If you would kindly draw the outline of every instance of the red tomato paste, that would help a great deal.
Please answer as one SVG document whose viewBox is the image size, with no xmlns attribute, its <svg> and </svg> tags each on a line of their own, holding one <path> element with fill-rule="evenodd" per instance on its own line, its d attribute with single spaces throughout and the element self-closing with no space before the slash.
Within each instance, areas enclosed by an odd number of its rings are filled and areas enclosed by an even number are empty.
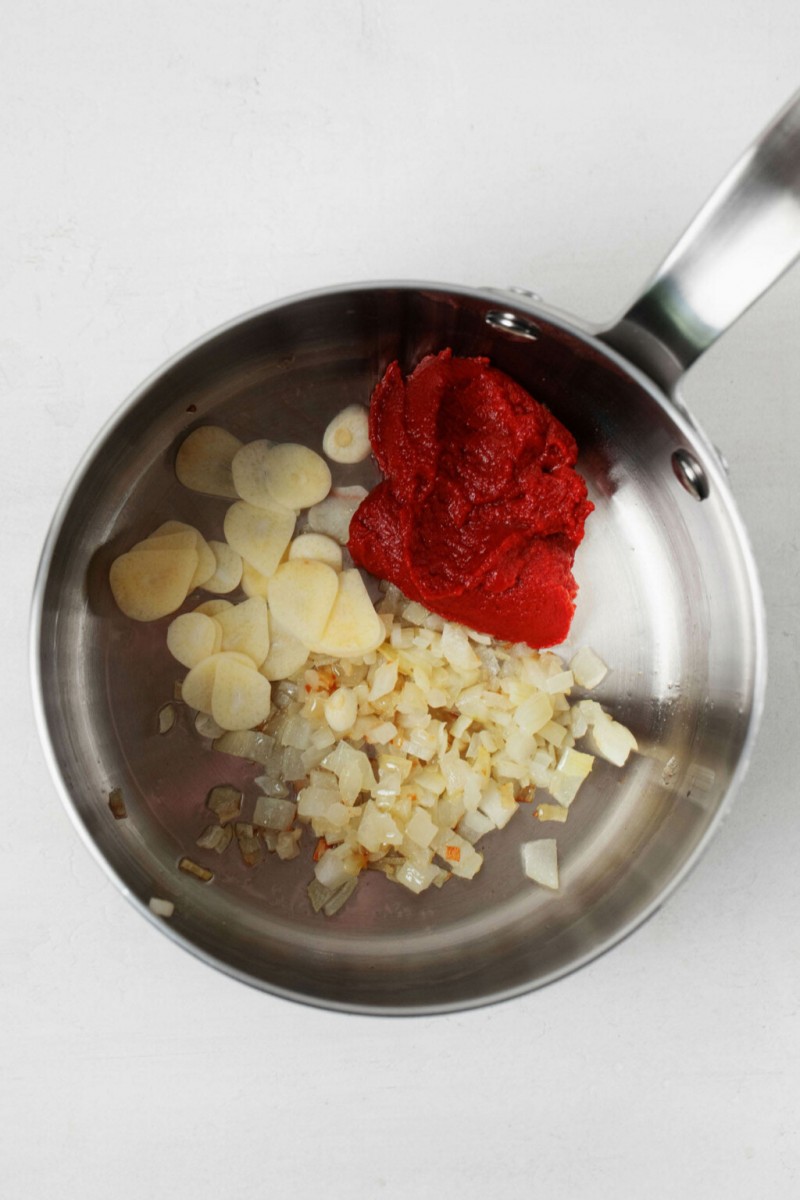
<svg viewBox="0 0 800 1200">
<path fill-rule="evenodd" d="M 458 358 L 449 349 L 423 359 L 405 380 L 397 362 L 390 364 L 370 399 L 370 438 L 375 458 L 385 477 L 360 506 L 351 522 L 349 548 L 356 563 L 376 576 L 392 581 L 404 594 L 443 617 L 504 640 L 541 648 L 562 642 L 569 631 L 577 588 L 570 568 L 592 506 L 584 480 L 574 469 L 578 451 L 574 438 L 552 414 L 486 358 Z"/>
</svg>

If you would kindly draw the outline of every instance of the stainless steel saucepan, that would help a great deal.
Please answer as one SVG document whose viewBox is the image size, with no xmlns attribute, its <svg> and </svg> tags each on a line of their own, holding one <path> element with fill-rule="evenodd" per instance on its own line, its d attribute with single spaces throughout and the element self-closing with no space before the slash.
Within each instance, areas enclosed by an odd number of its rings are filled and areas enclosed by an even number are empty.
<svg viewBox="0 0 800 1200">
<path fill-rule="evenodd" d="M 126 896 L 178 943 L 231 975 L 275 993 L 333 1008 L 394 1014 L 451 1010 L 513 996 L 565 974 L 618 942 L 653 912 L 683 879 L 707 844 L 745 770 L 761 712 L 766 673 L 764 619 L 755 566 L 720 457 L 681 401 L 677 386 L 684 371 L 800 253 L 800 96 L 783 111 L 715 193 L 642 295 L 614 327 L 598 331 L 546 309 L 528 294 L 414 283 L 357 285 L 320 291 L 266 306 L 203 338 L 156 373 L 127 402 L 89 450 L 59 508 L 45 546 L 35 592 L 32 647 L 34 687 L 41 734 L 58 788 L 79 831 Z M 581 468 L 596 506 L 575 563 L 580 592 L 569 648 L 589 644 L 612 667 L 597 697 L 636 734 L 641 751 L 623 770 L 598 762 L 560 835 L 561 891 L 553 895 L 522 877 L 518 846 L 535 832 L 527 813 L 486 840 L 485 865 L 476 879 L 413 896 L 376 873 L 363 878 L 351 902 L 332 920 L 311 914 L 305 889 L 311 874 L 308 856 L 247 871 L 233 852 L 215 861 L 216 879 L 206 887 L 175 867 L 203 828 L 203 799 L 216 782 L 248 782 L 256 772 L 242 762 L 203 749 L 185 717 L 167 737 L 157 734 L 156 711 L 171 696 L 176 671 L 164 644 L 165 622 L 138 626 L 117 612 L 106 581 L 111 560 L 163 520 L 179 517 L 220 538 L 225 502 L 190 494 L 175 481 L 175 449 L 188 430 L 201 423 L 220 423 L 241 438 L 305 441 L 317 448 L 328 420 L 347 403 L 365 402 L 389 360 L 411 369 L 423 354 L 449 346 L 458 354 L 488 356 L 554 411 L 579 440 Z M 337 482 L 375 483 L 375 468 L 343 468 Z M 129 818 L 115 822 L 106 799 L 114 787 L 123 792 Z M 174 916 L 164 921 L 147 910 L 151 896 L 174 900 Z"/>
</svg>

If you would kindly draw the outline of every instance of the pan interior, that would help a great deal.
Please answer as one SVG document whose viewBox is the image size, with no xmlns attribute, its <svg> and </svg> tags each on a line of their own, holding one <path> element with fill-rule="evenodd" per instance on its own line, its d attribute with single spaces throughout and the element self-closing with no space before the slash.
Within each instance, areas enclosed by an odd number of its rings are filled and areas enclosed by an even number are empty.
<svg viewBox="0 0 800 1200">
<path fill-rule="evenodd" d="M 322 293 L 262 311 L 204 341 L 145 386 L 101 440 L 72 488 L 43 562 L 37 656 L 42 708 L 53 760 L 79 825 L 128 894 L 145 906 L 152 895 L 174 900 L 176 912 L 164 928 L 194 951 L 261 987 L 335 1007 L 380 1011 L 430 1011 L 477 1004 L 545 982 L 599 952 L 642 920 L 691 863 L 717 815 L 747 741 L 762 665 L 752 567 L 726 487 L 702 440 L 666 404 L 581 335 L 537 312 L 538 338 L 522 340 L 484 320 L 497 301 L 480 293 L 383 286 Z M 248 872 L 233 850 L 213 861 L 215 881 L 204 886 L 175 868 L 205 825 L 204 797 L 217 782 L 241 783 L 252 806 L 257 768 L 202 748 L 185 709 L 170 735 L 158 736 L 155 715 L 182 673 L 165 650 L 165 621 L 139 626 L 116 611 L 106 581 L 111 560 L 167 518 L 186 520 L 219 539 L 227 502 L 188 493 L 174 479 L 174 456 L 182 437 L 197 424 L 219 423 L 241 438 L 302 441 L 318 448 L 328 420 L 347 403 L 365 403 L 387 363 L 396 357 L 410 370 L 422 355 L 449 346 L 460 354 L 485 354 L 548 405 L 576 436 L 594 505 L 574 568 L 581 590 L 566 655 L 589 644 L 611 667 L 595 697 L 635 732 L 641 751 L 622 771 L 599 761 L 558 835 L 561 881 L 558 895 L 533 886 L 522 874 L 518 845 L 534 836 L 551 836 L 525 812 L 484 840 L 485 866 L 473 882 L 455 881 L 416 897 L 370 872 L 340 915 L 329 920 L 311 913 L 305 891 L 311 872 L 308 854 L 288 864 L 271 855 L 261 868 Z M 689 450 L 707 470 L 709 496 L 700 502 L 680 486 L 671 461 L 676 450 Z M 370 464 L 340 469 L 335 482 L 373 484 L 378 477 Z M 115 822 L 106 801 L 112 788 L 122 789 L 129 819 Z"/>
</svg>

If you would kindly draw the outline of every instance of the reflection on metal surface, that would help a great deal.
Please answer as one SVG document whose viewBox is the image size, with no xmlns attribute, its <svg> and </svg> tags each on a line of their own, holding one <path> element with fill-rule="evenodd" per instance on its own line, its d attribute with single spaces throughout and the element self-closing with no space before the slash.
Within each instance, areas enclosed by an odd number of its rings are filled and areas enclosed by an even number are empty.
<svg viewBox="0 0 800 1200">
<path fill-rule="evenodd" d="M 707 477 L 697 458 L 688 450 L 681 448 L 673 452 L 671 460 L 674 473 L 685 490 L 696 499 L 701 501 L 708 498 L 710 491 Z"/>
<path fill-rule="evenodd" d="M 542 335 L 538 326 L 531 320 L 518 314 L 499 310 L 489 310 L 485 317 L 486 323 L 498 329 L 503 330 L 517 337 L 535 341 Z"/>
</svg>

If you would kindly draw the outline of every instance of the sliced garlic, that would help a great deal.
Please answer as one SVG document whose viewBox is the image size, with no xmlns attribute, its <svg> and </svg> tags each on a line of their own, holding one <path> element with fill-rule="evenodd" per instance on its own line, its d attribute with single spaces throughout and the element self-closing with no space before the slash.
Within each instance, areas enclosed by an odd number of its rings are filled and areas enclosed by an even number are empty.
<svg viewBox="0 0 800 1200">
<path fill-rule="evenodd" d="M 308 514 L 308 522 L 311 530 L 330 536 L 342 545 L 346 545 L 349 539 L 349 528 L 353 515 L 368 494 L 365 488 L 356 485 L 352 487 L 334 489 L 329 496 L 311 508 Z"/>
<path fill-rule="evenodd" d="M 242 445 L 239 439 L 220 427 L 212 426 L 202 426 L 191 432 L 182 443 L 178 451 L 175 466 L 176 475 L 183 486 L 198 492 L 235 499 L 237 494 L 233 484 L 231 465 L 233 458 Z"/>
<path fill-rule="evenodd" d="M 259 467 L 267 497 L 288 508 L 297 510 L 310 507 L 322 501 L 329 493 L 331 486 L 330 470 L 322 457 L 308 447 L 293 443 L 283 443 L 270 447 L 263 455 Z"/>
<path fill-rule="evenodd" d="M 333 568 L 320 561 L 299 559 L 287 561 L 279 566 L 268 585 L 268 599 L 270 610 L 278 624 L 307 646 L 316 643 L 322 636 L 334 605 L 339 585 L 339 576 Z"/>
<path fill-rule="evenodd" d="M 228 730 L 248 730 L 266 720 L 270 711 L 271 689 L 269 681 L 250 664 L 249 666 L 228 656 L 220 656 L 215 673 L 211 701 L 211 715 L 222 728 Z"/>
<path fill-rule="evenodd" d="M 327 457 L 336 462 L 346 464 L 358 463 L 367 458 L 371 450 L 368 423 L 368 412 L 362 405 L 354 404 L 342 410 L 329 424 L 323 436 L 323 451 Z"/>
<path fill-rule="evenodd" d="M 167 536 L 172 538 L 177 535 L 192 535 L 198 556 L 198 565 L 190 586 L 190 590 L 205 584 L 207 580 L 211 578 L 216 568 L 216 561 L 213 552 L 203 536 L 194 526 L 173 520 L 164 523 L 151 535 L 147 542 L 151 545 Z"/>
<path fill-rule="evenodd" d="M 265 661 L 269 648 L 269 628 L 267 606 L 263 597 L 255 596 L 219 613 L 215 619 L 222 631 L 221 650 L 226 651 L 236 651 L 249 657 L 257 668 Z"/>
<path fill-rule="evenodd" d="M 311 648 L 321 653 L 344 658 L 360 656 L 376 649 L 384 639 L 385 627 L 373 605 L 358 569 L 350 569 L 342 572 L 338 577 L 338 589 L 328 621 L 320 637 L 313 644 Z"/>
<path fill-rule="evenodd" d="M 337 571 L 342 570 L 342 551 L 340 545 L 330 537 L 322 534 L 312 532 L 299 535 L 290 544 L 288 555 L 288 560 L 305 559 L 320 561 L 325 563 Z"/>
<path fill-rule="evenodd" d="M 198 556 L 195 548 L 181 549 L 151 549 L 129 552 L 120 556 L 112 563 L 109 574 L 110 587 L 117 605 L 126 616 L 137 621 L 154 621 L 175 611 L 184 603 L 198 565 Z"/>
<path fill-rule="evenodd" d="M 213 618 L 219 613 L 232 606 L 232 602 L 228 600 L 220 598 L 221 599 L 213 599 L 200 603 L 194 610 L 194 612 L 203 614 Z"/>
<path fill-rule="evenodd" d="M 211 540 L 208 545 L 214 555 L 215 561 L 215 569 L 213 575 L 201 585 L 205 590 L 216 594 L 233 592 L 240 584 L 242 579 L 243 563 L 241 556 L 226 542 Z"/>
<path fill-rule="evenodd" d="M 202 660 L 190 670 L 182 684 L 182 699 L 190 708 L 212 715 L 212 700 L 217 670 L 221 662 L 230 659 L 255 672 L 252 661 L 248 657 L 237 652 L 219 652 Z"/>
<path fill-rule="evenodd" d="M 261 574 L 268 577 L 274 573 L 288 546 L 294 531 L 295 513 L 284 506 L 274 503 L 268 507 L 258 507 L 240 500 L 229 507 L 224 520 L 224 532 L 227 543 Z"/>
<path fill-rule="evenodd" d="M 268 585 L 270 576 L 264 574 L 243 558 L 242 562 L 243 566 L 240 584 L 243 591 L 247 597 L 260 596 L 266 598 Z"/>
<path fill-rule="evenodd" d="M 288 631 L 282 628 L 274 618 L 274 614 L 270 614 L 270 647 L 266 659 L 259 669 L 266 678 L 272 681 L 282 680 L 294 675 L 307 661 L 309 652 L 308 647 Z"/>
<path fill-rule="evenodd" d="M 178 615 L 170 624 L 167 631 L 167 647 L 174 658 L 183 665 L 190 669 L 219 649 L 221 634 L 219 625 L 213 617 L 195 612 Z"/>
<path fill-rule="evenodd" d="M 271 507 L 274 502 L 266 482 L 266 463 L 268 453 L 272 446 L 271 442 L 265 439 L 259 439 L 243 445 L 236 454 L 231 465 L 233 482 L 236 492 L 241 499 L 257 507 Z"/>
</svg>

